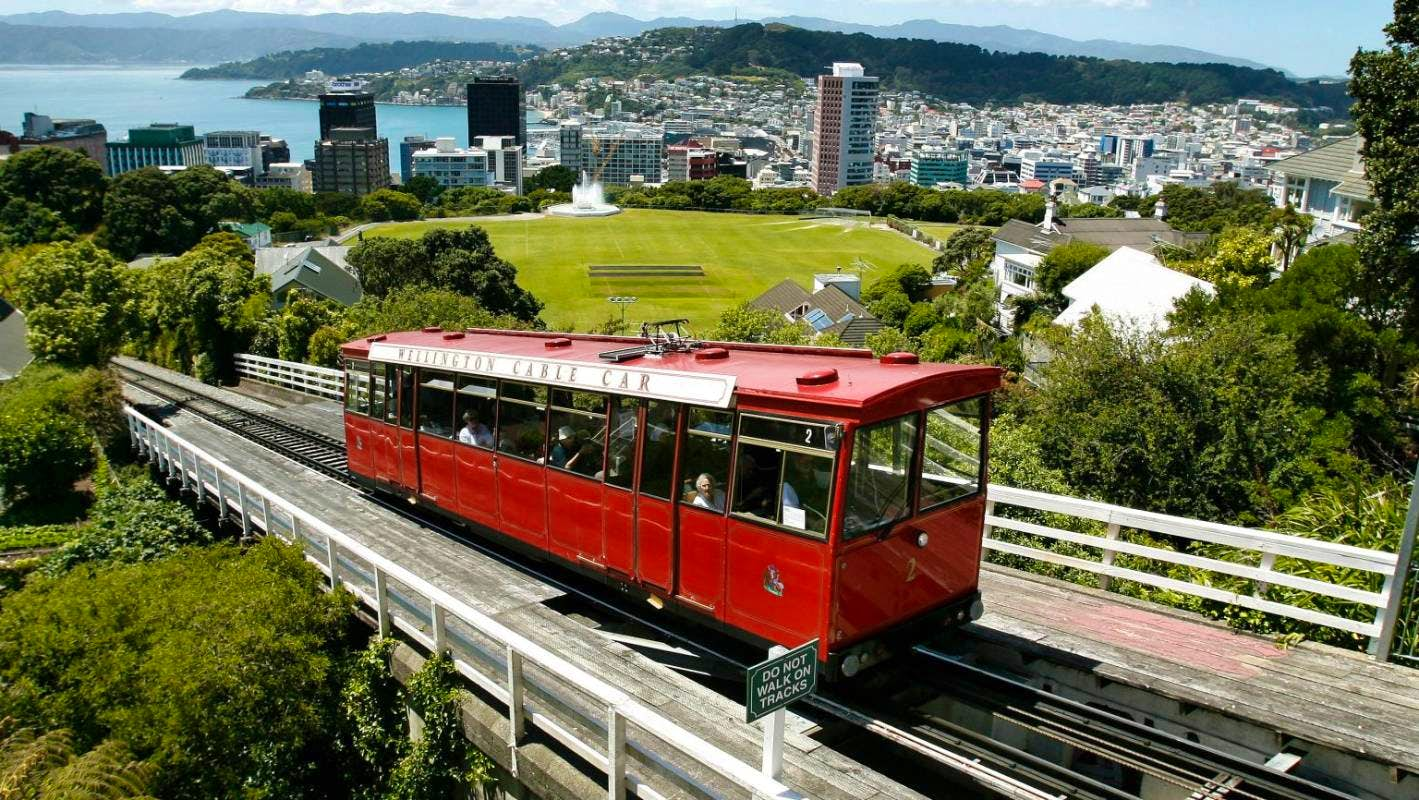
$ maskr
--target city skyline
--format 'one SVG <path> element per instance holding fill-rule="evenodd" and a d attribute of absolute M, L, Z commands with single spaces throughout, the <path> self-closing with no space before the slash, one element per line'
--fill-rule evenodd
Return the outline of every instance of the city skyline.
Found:
<path fill-rule="evenodd" d="M 1393 17 L 1390 4 L 1381 0 L 1354 0 L 1339 15 L 1333 4 L 1310 0 L 1271 0 L 1242 4 L 1213 0 L 1062 0 L 1053 4 L 1035 0 L 1004 0 L 994 3 L 972 0 L 939 3 L 893 0 L 864 9 L 838 8 L 826 16 L 843 23 L 896 24 L 916 19 L 933 19 L 945 23 L 1023 28 L 1079 40 L 1110 39 L 1132 43 L 1176 45 L 1259 61 L 1305 77 L 1343 75 L 1356 48 L 1379 48 L 1383 43 L 1382 27 Z M 519 9 L 522 14 L 562 25 L 594 12 L 614 12 L 641 19 L 678 16 L 700 19 L 745 20 L 792 15 L 823 16 L 822 7 L 800 0 L 736 2 L 665 0 L 634 4 L 618 0 L 530 0 Z M 288 5 L 268 0 L 13 0 L 8 9 L 12 13 L 63 11 L 77 13 L 161 12 L 181 15 L 226 9 L 259 12 L 288 13 Z M 475 18 L 497 16 L 473 13 L 484 8 L 456 0 L 431 3 L 408 0 L 315 0 L 303 7 L 311 13 L 419 12 L 444 13 Z"/>

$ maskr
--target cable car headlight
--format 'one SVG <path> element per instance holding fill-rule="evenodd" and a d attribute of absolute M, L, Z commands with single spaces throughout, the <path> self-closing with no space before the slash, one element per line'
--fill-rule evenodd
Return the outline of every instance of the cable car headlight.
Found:
<path fill-rule="evenodd" d="M 917 533 L 916 540 L 916 545 L 920 548 L 925 548 L 929 542 L 929 537 L 925 530 Z"/>

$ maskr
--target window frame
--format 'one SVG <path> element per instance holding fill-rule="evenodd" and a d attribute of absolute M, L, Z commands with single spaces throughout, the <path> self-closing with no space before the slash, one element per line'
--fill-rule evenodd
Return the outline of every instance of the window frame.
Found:
<path fill-rule="evenodd" d="M 344 379 L 344 407 L 346 412 L 366 417 L 370 417 L 371 388 L 370 363 L 366 360 L 351 358 L 345 360 L 343 365 Z M 363 409 L 359 404 L 359 389 L 358 378 L 363 374 L 365 395 Z M 357 382 L 352 386 L 351 379 L 354 375 Z M 351 403 L 352 395 L 355 402 L 353 407 Z"/>
<path fill-rule="evenodd" d="M 842 446 L 841 431 L 837 433 L 838 442 L 832 450 L 791 442 L 741 435 L 745 417 L 792 422 L 841 427 L 836 421 L 767 413 L 742 411 L 736 413 L 733 431 L 731 468 L 733 484 L 726 500 L 726 510 L 729 515 L 738 520 L 774 530 L 782 531 L 813 541 L 827 544 L 834 535 L 833 505 L 837 500 L 835 487 Z M 827 459 L 829 463 L 829 481 L 824 512 L 824 528 L 822 532 L 785 525 L 777 519 L 768 519 L 734 510 L 738 499 L 738 473 L 740 450 L 746 444 Z M 774 491 L 776 515 L 782 517 L 782 490 L 787 461 L 786 455 L 779 465 L 779 477 Z"/>
<path fill-rule="evenodd" d="M 499 409 L 499 380 L 491 378 L 484 378 L 466 373 L 454 372 L 454 379 L 454 433 L 451 439 L 455 444 L 465 447 L 469 447 L 491 453 L 497 452 L 497 421 Z M 493 441 L 492 445 L 485 446 L 463 441 L 459 438 L 462 427 L 462 416 L 459 412 L 460 408 L 460 399 L 463 395 L 463 388 L 476 383 L 486 383 L 491 385 L 491 396 L 486 399 L 491 399 L 492 409 L 491 420 L 486 424 Z"/>
<path fill-rule="evenodd" d="M 527 463 L 545 467 L 547 454 L 549 450 L 548 439 L 548 421 L 551 407 L 550 398 L 550 388 L 544 384 L 528 383 L 519 381 L 499 380 L 497 388 L 497 414 L 498 426 L 496 430 L 493 451 L 499 456 L 503 456 Z M 531 387 L 535 389 L 540 388 L 547 392 L 545 400 L 541 402 L 542 428 L 542 446 L 543 455 L 541 461 L 535 458 L 529 458 L 510 451 L 501 448 L 504 418 L 502 404 L 506 402 L 537 409 L 539 403 L 505 395 L 504 387 L 508 384 Z"/>
<path fill-rule="evenodd" d="M 600 447 L 601 453 L 600 468 L 590 473 L 584 473 L 551 463 L 551 452 L 555 443 L 553 437 L 552 420 L 556 413 L 560 412 L 578 417 L 598 417 L 597 412 L 589 411 L 572 406 L 558 405 L 555 401 L 557 389 L 548 385 L 548 394 L 544 441 L 546 453 L 543 463 L 546 467 L 581 478 L 597 482 L 604 482 L 605 468 L 608 446 L 610 393 L 564 389 L 568 396 L 579 395 L 591 395 L 600 396 L 602 409 L 599 415 L 603 430 L 602 431 Z M 602 474 L 602 478 L 594 477 L 598 471 Z"/>
<path fill-rule="evenodd" d="M 424 401 L 426 391 L 444 391 L 448 396 L 449 410 L 449 418 L 444 421 L 447 426 L 453 424 L 453 417 L 456 406 L 456 394 L 458 373 L 444 370 L 427 370 L 421 367 L 416 374 L 414 384 L 417 401 L 413 422 L 413 429 L 421 436 L 427 436 L 446 441 L 456 441 L 458 429 L 455 425 L 447 435 L 424 429 L 425 416 Z M 447 376 L 450 388 L 446 390 L 426 385 L 431 382 L 440 379 L 433 376 Z"/>
<path fill-rule="evenodd" d="M 677 435 L 677 449 L 679 462 L 671 481 L 671 497 L 666 499 L 683 509 L 692 509 L 697 513 L 706 514 L 724 519 L 731 512 L 734 484 L 737 447 L 738 412 L 734 408 L 721 409 L 686 404 L 682 404 L 680 431 Z M 684 471 L 687 465 L 691 435 L 709 439 L 726 441 L 728 449 L 727 472 L 722 490 L 725 496 L 724 508 L 718 511 L 707 507 L 695 505 L 693 500 L 685 501 L 685 493 L 681 489 L 685 476 Z M 690 426 L 695 411 L 729 414 L 729 433 L 695 429 Z"/>
<path fill-rule="evenodd" d="M 969 500 L 983 495 L 986 489 L 986 478 L 988 434 L 991 406 L 989 393 L 960 398 L 937 404 L 922 410 L 917 459 L 919 465 L 916 471 L 914 489 L 916 493 L 915 516 L 938 511 L 960 502 Z M 925 493 L 921 491 L 926 456 L 929 413 L 933 411 L 976 400 L 981 402 L 978 421 L 978 432 L 976 486 L 974 491 L 928 505 L 923 505 Z"/>
<path fill-rule="evenodd" d="M 847 461 L 847 480 L 840 533 L 842 542 L 849 542 L 872 535 L 881 535 L 884 530 L 912 519 L 919 514 L 921 471 L 924 464 L 925 424 L 927 411 L 913 411 L 855 426 L 851 437 L 852 445 L 851 457 Z M 855 465 L 854 460 L 857 454 L 857 439 L 859 432 L 910 418 L 916 429 L 911 439 L 913 449 L 907 464 L 907 490 L 902 514 L 893 519 L 881 521 L 871 527 L 849 533 L 847 528 L 848 504 L 851 500 L 851 473 Z"/>

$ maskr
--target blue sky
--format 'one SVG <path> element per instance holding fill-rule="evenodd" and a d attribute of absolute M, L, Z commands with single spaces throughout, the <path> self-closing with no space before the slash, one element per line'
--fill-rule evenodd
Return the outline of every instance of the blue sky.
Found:
<path fill-rule="evenodd" d="M 1357 47 L 1377 48 L 1383 41 L 1381 29 L 1392 17 L 1392 0 L 888 0 L 884 2 L 825 4 L 816 0 L 523 0 L 510 4 L 495 4 L 480 0 L 305 0 L 298 8 L 303 13 L 377 11 L 429 11 L 471 16 L 519 15 L 565 22 L 592 11 L 615 11 L 644 19 L 673 15 L 729 19 L 737 12 L 744 19 L 773 15 L 806 15 L 860 22 L 885 23 L 924 18 L 974 25 L 1004 25 L 1033 29 L 1077 39 L 1102 38 L 1143 43 L 1173 44 L 1248 58 L 1305 75 L 1342 74 Z M 8 0 L 2 5 L 7 12 L 62 10 L 80 13 L 147 10 L 181 14 L 225 8 L 286 13 L 294 10 L 289 0 Z"/>

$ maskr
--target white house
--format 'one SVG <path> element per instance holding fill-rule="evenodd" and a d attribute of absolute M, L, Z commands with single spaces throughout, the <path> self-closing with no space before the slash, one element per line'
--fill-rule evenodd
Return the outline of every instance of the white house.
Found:
<path fill-rule="evenodd" d="M 1211 283 L 1171 269 L 1163 265 L 1151 254 L 1125 246 L 1119 248 L 1063 288 L 1062 293 L 1071 303 L 1053 322 L 1058 325 L 1073 326 L 1091 314 L 1096 307 L 1109 322 L 1155 332 L 1167 329 L 1167 315 L 1173 311 L 1176 302 L 1196 287 L 1211 295 L 1216 291 Z"/>

